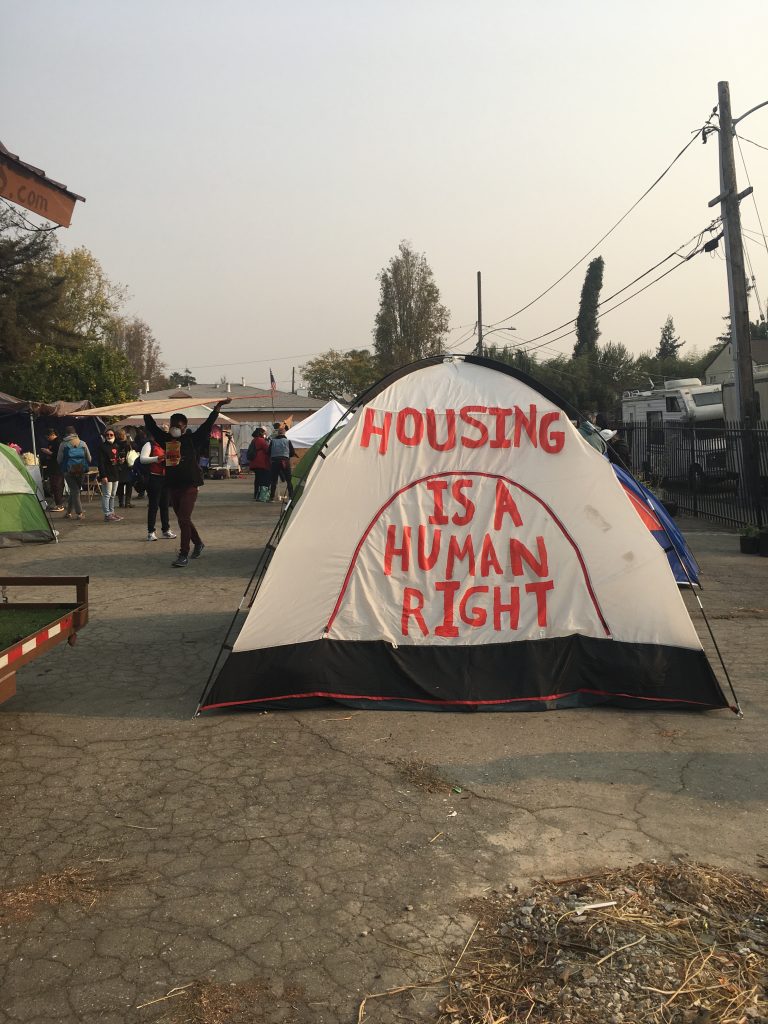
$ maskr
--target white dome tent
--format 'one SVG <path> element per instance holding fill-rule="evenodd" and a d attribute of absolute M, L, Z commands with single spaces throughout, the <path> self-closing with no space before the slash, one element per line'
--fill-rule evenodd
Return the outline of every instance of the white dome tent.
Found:
<path fill-rule="evenodd" d="M 201 710 L 236 706 L 258 708 L 298 707 L 336 700 L 351 706 L 405 709 L 534 710 L 603 704 L 631 707 L 723 708 L 728 705 L 699 640 L 663 551 L 633 509 L 609 464 L 577 431 L 562 400 L 514 368 L 475 357 L 433 357 L 394 373 L 361 397 L 310 467 L 295 506 L 288 509 L 242 631 L 201 703 Z"/>

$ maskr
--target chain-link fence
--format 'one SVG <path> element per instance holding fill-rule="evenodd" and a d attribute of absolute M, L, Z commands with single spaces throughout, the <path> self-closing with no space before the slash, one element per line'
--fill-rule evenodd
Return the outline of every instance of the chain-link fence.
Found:
<path fill-rule="evenodd" d="M 768 422 L 761 422 L 754 428 L 746 429 L 739 423 L 730 422 L 720 426 L 701 426 L 678 422 L 672 423 L 631 422 L 620 425 L 630 453 L 632 472 L 666 502 L 676 504 L 681 513 L 737 525 L 768 525 Z"/>

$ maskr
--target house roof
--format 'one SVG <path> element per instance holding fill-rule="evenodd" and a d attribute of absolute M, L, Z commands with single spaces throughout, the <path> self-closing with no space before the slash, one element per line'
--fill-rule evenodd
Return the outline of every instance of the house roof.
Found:
<path fill-rule="evenodd" d="M 752 359 L 755 364 L 759 365 L 768 364 L 768 339 L 756 339 L 752 338 L 751 343 Z M 731 342 L 725 342 L 718 350 L 707 365 L 704 372 L 718 359 Z"/>
<path fill-rule="evenodd" d="M 45 171 L 23 160 L 16 154 L 11 153 L 0 141 L 0 154 L 8 160 L 28 172 L 40 178 L 48 185 L 64 193 L 72 199 L 86 202 L 85 198 L 71 191 L 66 185 L 55 180 L 47 176 Z"/>
<path fill-rule="evenodd" d="M 227 412 L 256 412 L 268 415 L 273 408 L 285 412 L 313 412 L 326 404 L 324 400 L 280 391 L 273 392 L 254 386 L 231 383 L 226 385 L 198 384 L 144 393 L 140 396 L 142 400 L 148 400 L 188 396 L 192 398 L 203 396 L 207 398 L 219 391 L 223 400 L 228 397 L 233 401 L 227 408 Z M 239 395 L 250 397 L 239 398 Z"/>

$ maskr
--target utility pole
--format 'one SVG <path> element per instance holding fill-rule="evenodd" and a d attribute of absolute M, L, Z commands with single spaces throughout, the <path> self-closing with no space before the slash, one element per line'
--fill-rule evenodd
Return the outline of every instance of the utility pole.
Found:
<path fill-rule="evenodd" d="M 731 341 L 734 370 L 734 384 L 739 416 L 745 428 L 754 427 L 756 419 L 754 383 L 746 277 L 740 217 L 740 201 L 751 189 L 740 195 L 738 191 L 733 145 L 735 129 L 732 117 L 728 82 L 718 82 L 720 182 L 721 193 L 717 200 L 721 205 L 728 284 L 731 325 Z"/>
<path fill-rule="evenodd" d="M 477 271 L 477 321 L 478 339 L 476 349 L 476 354 L 482 357 L 484 355 L 483 346 L 482 302 L 481 272 Z"/>
<path fill-rule="evenodd" d="M 731 111 L 729 83 L 721 80 L 718 86 L 720 194 L 709 206 L 720 203 L 723 228 L 730 308 L 731 346 L 734 370 L 734 389 L 742 432 L 742 447 L 746 492 L 755 512 L 758 525 L 762 525 L 762 509 L 760 497 L 759 456 L 754 430 L 757 422 L 748 304 L 748 297 L 740 216 L 740 200 L 752 192 L 750 188 L 738 194 L 733 144 L 735 126 Z"/>
<path fill-rule="evenodd" d="M 295 367 L 292 367 L 292 382 L 291 393 L 294 394 L 296 393 L 295 384 Z"/>

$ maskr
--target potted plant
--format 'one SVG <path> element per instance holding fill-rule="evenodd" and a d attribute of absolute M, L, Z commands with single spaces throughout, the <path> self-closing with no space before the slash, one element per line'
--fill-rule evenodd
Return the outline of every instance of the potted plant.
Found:
<path fill-rule="evenodd" d="M 761 532 L 756 526 L 748 525 L 742 529 L 740 537 L 740 549 L 741 553 L 750 554 L 758 554 L 760 549 Z"/>

